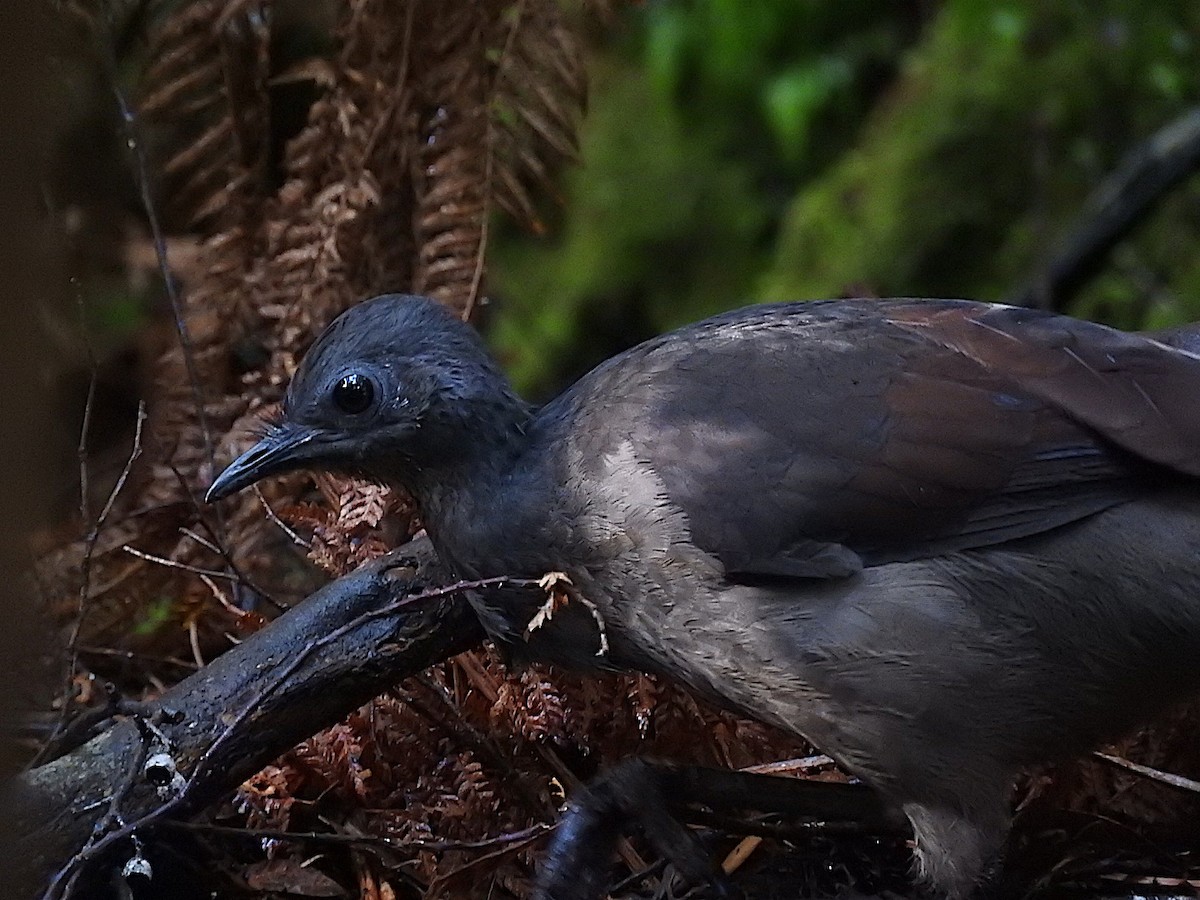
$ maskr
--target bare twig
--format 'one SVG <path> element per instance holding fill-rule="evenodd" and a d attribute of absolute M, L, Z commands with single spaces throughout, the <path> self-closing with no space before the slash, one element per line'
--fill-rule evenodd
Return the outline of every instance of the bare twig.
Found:
<path fill-rule="evenodd" d="M 179 532 L 214 553 L 221 555 L 222 549 L 220 546 L 199 534 L 188 527 L 184 526 L 179 528 Z"/>
<path fill-rule="evenodd" d="M 145 552 L 124 543 L 121 548 L 124 552 L 146 561 L 167 567 L 207 577 L 225 579 L 233 581 L 240 580 L 236 573 L 224 572 L 202 568 Z"/>
<path fill-rule="evenodd" d="M 195 364 L 194 351 L 177 285 L 169 265 L 166 242 L 152 194 L 148 162 L 138 130 L 136 115 L 120 87 L 116 74 L 116 61 L 112 49 L 112 43 L 108 41 L 105 56 L 111 86 L 126 134 L 126 142 L 134 164 L 134 173 L 143 207 L 150 229 L 160 273 L 171 308 L 176 332 L 178 337 L 204 443 L 206 458 L 211 470 L 215 470 L 214 442 L 204 399 L 201 381 Z"/>
<path fill-rule="evenodd" d="M 835 760 L 823 753 L 811 756 L 745 767 L 739 770 L 758 774 L 781 775 L 809 771 L 820 768 L 824 768 L 835 764 Z"/>
<path fill-rule="evenodd" d="M 221 557 L 235 585 L 244 585 L 252 590 L 261 598 L 278 610 L 286 610 L 288 605 L 276 600 L 251 579 L 235 562 L 232 555 L 225 546 L 221 534 L 211 526 L 206 517 L 204 508 L 182 472 L 174 465 L 169 465 L 170 471 L 197 514 L 196 523 L 209 534 L 210 540 L 202 543 Z M 189 530 L 185 532 L 195 540 L 200 541 L 199 536 Z M 218 514 L 218 526 L 222 525 Z"/>
<path fill-rule="evenodd" d="M 68 662 L 66 680 L 68 695 L 71 681 L 78 668 L 78 643 L 89 607 L 92 561 L 99 538 L 107 523 L 117 498 L 123 489 L 135 463 L 142 453 L 142 433 L 146 415 L 144 403 L 139 403 L 131 451 L 102 509 L 85 538 L 84 552 L 80 567 L 80 584 L 78 598 L 78 606 L 67 642 Z M 65 730 L 70 711 L 70 703 L 64 702 L 62 711 L 53 734 L 32 761 L 36 766 Z"/>
<path fill-rule="evenodd" d="M 312 550 L 312 543 L 303 538 L 280 518 L 264 497 L 258 484 L 253 484 L 252 490 L 264 509 L 269 520 L 279 528 L 295 545 L 308 551 Z"/>
<path fill-rule="evenodd" d="M 79 507 L 81 527 L 85 526 L 91 520 L 90 509 L 90 471 L 88 446 L 98 378 L 98 366 L 93 347 L 88 336 L 84 299 L 81 291 L 77 297 L 81 332 L 89 365 L 89 381 L 85 401 L 77 451 L 79 469 L 80 487 Z"/>
<path fill-rule="evenodd" d="M 255 841 L 270 840 L 319 843 L 341 845 L 385 847 L 392 850 L 438 852 L 490 849 L 503 845 L 534 840 L 555 829 L 558 823 L 539 823 L 527 828 L 474 841 L 456 840 L 441 841 L 416 839 L 399 840 L 383 835 L 351 834 L 327 832 L 301 832 L 267 829 L 252 829 L 179 821 L 168 821 L 163 826 L 173 829 Z"/>
<path fill-rule="evenodd" d="M 1129 770 L 1145 777 L 1173 787 L 1193 793 L 1200 793 L 1200 782 L 1177 774 L 1165 772 L 1112 755 L 1098 751 L 1094 751 L 1093 755 L 1098 758 L 1113 765 Z"/>
<path fill-rule="evenodd" d="M 111 648 L 80 645 L 78 649 L 81 654 L 119 659 L 131 663 L 142 661 L 158 664 L 164 664 L 190 670 L 196 669 L 194 662 L 170 657 L 125 650 L 119 650 Z"/>
<path fill-rule="evenodd" d="M 495 859 L 511 854 L 540 839 L 545 831 L 522 840 L 503 846 L 481 855 L 446 873 L 437 877 L 430 885 L 429 892 L 435 896 L 440 892 L 440 886 L 447 884 L 469 872 L 490 865 Z"/>
<path fill-rule="evenodd" d="M 475 265 L 466 302 L 461 317 L 464 321 L 471 321 L 479 303 L 485 267 L 485 256 L 488 243 L 491 214 L 494 204 L 495 126 L 492 118 L 489 114 L 486 124 L 484 173 L 483 182 L 484 195 L 481 225 Z M 510 60 L 517 33 L 524 20 L 526 0 L 520 0 L 510 12 L 512 25 L 507 34 L 496 65 L 493 86 L 499 83 Z M 492 105 L 494 99 L 489 99 L 488 106 Z"/>

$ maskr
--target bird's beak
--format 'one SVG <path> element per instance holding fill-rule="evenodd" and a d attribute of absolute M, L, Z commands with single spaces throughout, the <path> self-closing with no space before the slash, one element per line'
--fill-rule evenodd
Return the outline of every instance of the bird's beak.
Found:
<path fill-rule="evenodd" d="M 275 428 L 252 447 L 236 459 L 216 478 L 205 494 L 205 501 L 211 503 L 224 498 L 269 476 L 293 470 L 302 467 L 314 456 L 312 443 L 319 433 L 313 429 L 291 423 L 286 423 Z"/>

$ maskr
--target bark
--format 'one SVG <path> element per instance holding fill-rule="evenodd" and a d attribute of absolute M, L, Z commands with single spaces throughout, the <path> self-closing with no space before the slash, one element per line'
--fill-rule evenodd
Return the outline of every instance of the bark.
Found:
<path fill-rule="evenodd" d="M 432 589 L 448 580 L 427 541 L 415 541 L 329 584 L 271 624 L 170 690 L 137 716 L 128 717 L 74 751 L 19 776 L 7 787 L 0 814 L 14 822 L 18 838 L 8 857 L 15 895 L 59 896 L 72 876 L 104 858 L 119 868 L 132 854 L 131 832 L 143 836 L 160 818 L 191 816 L 228 793 L 249 776 L 300 741 L 335 722 L 395 682 L 467 648 L 482 639 L 480 627 L 462 593 Z"/>

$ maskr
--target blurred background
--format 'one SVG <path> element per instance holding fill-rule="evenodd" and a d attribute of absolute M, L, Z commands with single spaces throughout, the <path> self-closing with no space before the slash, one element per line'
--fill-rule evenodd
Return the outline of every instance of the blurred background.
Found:
<path fill-rule="evenodd" d="M 812 0 L 649 0 L 607 8 L 586 27 L 587 111 L 578 128 L 577 164 L 559 170 L 525 222 L 497 215 L 488 244 L 489 336 L 520 388 L 543 399 L 613 352 L 662 330 L 747 302 L 855 295 L 951 296 L 1003 301 L 1030 286 L 1087 212 L 1087 201 L 1131 152 L 1200 103 L 1200 8 L 1188 0 L 1000 0 L 852 0 L 841 4 Z M 74 114 L 53 172 L 60 222 L 75 244 L 77 276 L 99 350 L 113 365 L 141 339 L 138 331 L 162 312 L 161 292 L 110 91 L 95 67 L 80 72 L 78 57 L 67 59 Z M 1080 291 L 1062 304 L 1069 312 L 1126 327 L 1152 327 L 1200 317 L 1200 186 L 1188 181 L 1165 193 Z M 336 2 L 275 2 L 271 27 L 272 109 L 269 137 L 277 157 L 303 123 L 324 59 L 335 54 Z M 135 97 L 150 62 L 132 16 L 117 48 L 117 73 Z M 180 238 L 176 266 L 187 268 L 188 237 L 204 233 L 169 211 L 182 166 L 154 178 L 170 236 Z M 159 165 L 182 125 L 158 111 Z"/>
<path fill-rule="evenodd" d="M 4 334 L 25 419 L 8 419 L 21 525 L 32 531 L 37 607 L 56 629 L 40 666 L 22 660 L 20 689 L 44 719 L 20 727 L 15 766 L 61 732 L 68 713 L 156 695 L 274 615 L 273 601 L 298 598 L 415 531 L 420 517 L 403 498 L 344 479 L 291 476 L 213 512 L 196 494 L 269 416 L 302 352 L 332 317 L 357 299 L 387 290 L 428 292 L 478 324 L 522 393 L 543 401 L 608 356 L 659 332 L 744 303 L 846 296 L 945 296 L 1028 303 L 1128 328 L 1156 328 L 1200 318 L 1200 7 L 1195 0 L 231 0 L 68 0 L 24 31 L 8 29 L 39 93 L 17 81 L 5 139 L 14 155 L 13 276 Z M 560 797 L 563 770 L 584 779 L 629 752 L 740 766 L 803 752 L 792 739 L 698 705 L 678 691 L 637 676 L 596 685 L 547 670 L 512 671 L 479 650 L 325 732 L 238 789 L 239 824 L 316 828 L 351 811 L 362 828 L 386 819 L 396 835 L 470 839 L 543 820 Z M 1106 774 L 1076 770 L 1031 783 L 1029 796 L 1151 822 L 1178 818 L 1182 807 Z M 1135 740 L 1139 760 L 1168 767 L 1200 759 L 1197 731 L 1187 718 Z M 423 896 L 469 854 L 415 857 L 403 896 Z M 301 861 L 303 848 L 273 846 L 253 859 L 215 856 L 223 873 L 253 895 L 246 867 Z M 532 857 L 520 854 L 485 865 L 497 896 L 525 896 Z M 462 737 L 462 721 L 501 746 L 513 769 L 498 769 Z M 323 871 L 348 886 L 347 870 L 386 883 L 377 861 L 357 856 Z M 459 725 L 429 716 L 453 684 Z M 195 573 L 233 571 L 227 591 Z"/>
<path fill-rule="evenodd" d="M 1087 211 L 1087 199 L 1140 143 L 1187 112 L 1200 100 L 1200 8 L 1186 0 L 1073 2 L 950 0 L 946 2 L 749 2 L 702 0 L 695 2 L 649 2 L 623 10 L 616 24 L 592 41 L 592 91 L 580 138 L 582 164 L 562 179 L 563 207 L 548 216 L 545 236 L 530 237 L 502 228 L 493 249 L 494 340 L 521 386 L 542 395 L 623 344 L 745 302 L 856 295 L 1012 298 L 1033 281 Z M 1068 312 L 1125 327 L 1150 327 L 1200 317 L 1200 184 L 1179 185 L 1065 307 Z"/>

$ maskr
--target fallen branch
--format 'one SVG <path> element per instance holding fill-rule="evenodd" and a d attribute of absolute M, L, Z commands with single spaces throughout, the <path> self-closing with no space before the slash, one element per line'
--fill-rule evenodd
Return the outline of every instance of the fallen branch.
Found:
<path fill-rule="evenodd" d="M 1193 108 L 1160 130 L 1126 155 L 1115 171 L 1108 176 L 1089 197 L 1081 217 L 1062 247 L 1030 282 L 1009 299 L 1012 304 L 1062 311 L 1070 300 L 1104 265 L 1111 250 L 1141 222 L 1174 187 L 1200 168 L 1200 108 Z"/>
<path fill-rule="evenodd" d="M 167 692 L 137 716 L 126 718 L 75 751 L 27 772 L 7 787 L 0 814 L 16 820 L 17 845 L 8 856 L 18 896 L 66 897 L 71 884 L 86 884 L 87 872 L 101 862 L 118 868 L 135 856 L 135 846 L 160 820 L 185 818 L 207 807 L 296 743 L 333 723 L 398 681 L 479 642 L 483 633 L 463 594 L 474 582 L 433 588 L 448 580 L 428 542 L 418 540 L 324 587 L 303 603 Z"/>

